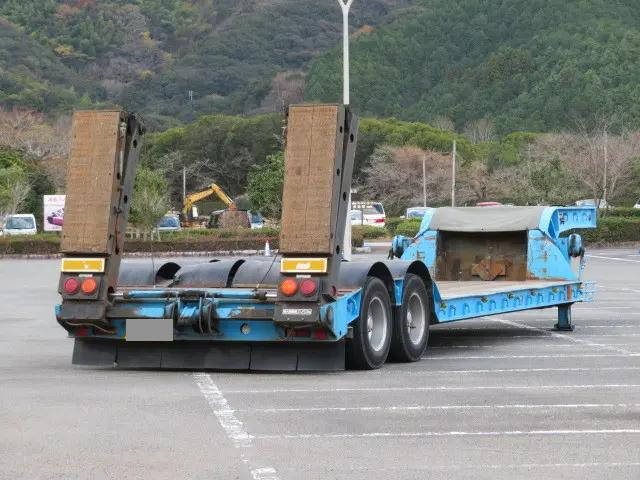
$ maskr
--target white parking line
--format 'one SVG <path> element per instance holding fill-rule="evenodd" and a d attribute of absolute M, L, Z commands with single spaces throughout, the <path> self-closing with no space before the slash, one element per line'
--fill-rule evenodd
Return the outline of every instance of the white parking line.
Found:
<path fill-rule="evenodd" d="M 434 349 L 481 349 L 490 348 L 492 349 L 502 347 L 508 347 L 513 348 L 514 344 L 508 344 L 503 343 L 499 344 L 483 344 L 461 345 L 429 345 L 427 350 Z M 548 344 L 536 344 L 536 347 L 551 348 L 581 347 L 582 345 L 575 343 L 569 343 L 565 344 L 561 343 L 552 343 Z M 640 343 L 622 343 L 618 344 L 614 344 L 613 346 L 635 346 L 640 347 Z M 518 343 L 517 346 L 522 346 L 522 343 Z"/>
<path fill-rule="evenodd" d="M 236 448 L 246 449 L 252 447 L 252 437 L 245 429 L 242 422 L 235 416 L 234 412 L 230 407 L 226 399 L 209 374 L 205 373 L 193 373 L 193 378 L 227 436 L 232 442 Z M 250 470 L 253 480 L 278 480 L 277 471 L 271 467 L 259 467 Z M 249 465 L 249 460 L 243 452 L 239 455 L 244 464 Z"/>
<path fill-rule="evenodd" d="M 530 373 L 553 372 L 584 372 L 607 371 L 639 371 L 640 367 L 593 367 L 539 368 L 522 368 L 500 369 L 483 369 L 461 370 L 433 370 L 427 362 L 420 364 L 413 364 L 403 369 L 393 369 L 388 366 L 384 369 L 373 372 L 369 372 L 368 375 L 393 373 L 395 376 L 399 370 L 404 375 L 419 375 L 424 376 L 428 375 L 471 374 L 504 373 Z M 426 367 L 424 369 L 420 368 L 422 366 Z"/>
<path fill-rule="evenodd" d="M 360 433 L 332 433 L 322 434 L 318 433 L 306 434 L 287 434 L 265 435 L 256 435 L 255 438 L 261 440 L 288 439 L 314 439 L 347 438 L 363 438 L 424 437 L 451 437 L 480 436 L 527 436 L 540 435 L 544 436 L 561 435 L 588 435 L 601 434 L 605 435 L 622 434 L 640 434 L 640 429 L 592 429 L 588 430 L 537 430 L 521 431 L 522 430 L 506 431 L 466 432 L 462 431 L 436 432 L 432 431 L 422 432 L 382 432 Z"/>
<path fill-rule="evenodd" d="M 249 389 L 227 390 L 226 394 L 270 394 L 293 393 L 327 393 L 350 392 L 377 392 L 430 391 L 503 390 L 539 390 L 544 389 L 551 390 L 556 389 L 560 390 L 567 389 L 631 389 L 640 388 L 640 384 L 588 384 L 584 385 L 532 385 L 510 386 L 446 386 L 402 387 L 356 387 L 318 388 L 289 388 L 267 389 Z"/>
<path fill-rule="evenodd" d="M 454 465 L 435 465 L 431 464 L 418 467 L 412 467 L 412 471 L 428 472 L 433 471 L 447 471 L 451 470 L 455 471 L 468 470 L 484 470 L 491 469 L 495 470 L 510 469 L 536 469 L 551 468 L 555 469 L 560 468 L 608 468 L 631 467 L 640 467 L 640 462 L 591 462 L 587 463 L 534 463 L 512 464 L 476 464 Z M 398 470 L 406 471 L 406 467 L 399 466 L 397 467 L 376 467 L 377 473 L 386 472 L 394 472 Z M 355 471 L 370 470 L 371 467 L 358 467 L 354 468 L 349 468 L 350 471 Z"/>
<path fill-rule="evenodd" d="M 640 354 L 630 352 L 630 351 L 610 345 L 597 343 L 582 339 L 571 335 L 548 331 L 540 328 L 527 325 L 516 322 L 495 317 L 491 317 L 490 320 L 514 327 L 522 328 L 533 331 L 540 332 L 552 337 L 559 338 L 580 344 L 590 346 L 599 349 L 617 352 L 623 356 L 640 356 Z"/>
<path fill-rule="evenodd" d="M 516 338 L 539 339 L 549 340 L 551 337 L 547 335 L 538 334 L 540 335 L 496 335 L 491 337 L 498 338 L 511 339 Z M 640 333 L 626 333 L 622 334 L 580 334 L 580 337 L 631 337 L 640 336 Z M 445 330 L 435 330 L 430 332 L 430 336 L 437 336 L 437 338 L 453 338 L 458 339 L 470 337 L 474 335 L 448 335 L 442 334 L 448 332 Z M 547 333 L 552 333 L 547 330 L 539 329 Z"/>
<path fill-rule="evenodd" d="M 428 405 L 392 406 L 335 407 L 310 407 L 288 408 L 258 408 L 238 409 L 234 411 L 237 413 L 278 413 L 311 412 L 383 412 L 428 411 L 473 410 L 507 410 L 511 409 L 515 410 L 556 409 L 613 409 L 620 408 L 624 409 L 640 407 L 640 404 L 635 404 L 517 404 L 495 405 L 442 405 L 436 406 Z"/>
<path fill-rule="evenodd" d="M 625 350 L 623 353 L 583 354 L 539 354 L 523 355 L 477 355 L 461 356 L 457 355 L 445 356 L 423 356 L 422 358 L 432 361 L 453 360 L 482 360 L 505 359 L 524 359 L 547 358 L 595 358 L 618 357 L 629 357 L 640 356 L 640 353 L 632 353 Z M 608 347 L 613 350 L 614 350 L 614 347 Z M 622 350 L 615 349 L 615 351 L 620 351 Z"/>
<path fill-rule="evenodd" d="M 593 258 L 611 260 L 625 262 L 636 263 L 640 263 L 640 260 L 635 260 L 627 259 L 616 257 L 597 255 L 587 254 L 589 255 L 584 255 L 589 258 Z"/>

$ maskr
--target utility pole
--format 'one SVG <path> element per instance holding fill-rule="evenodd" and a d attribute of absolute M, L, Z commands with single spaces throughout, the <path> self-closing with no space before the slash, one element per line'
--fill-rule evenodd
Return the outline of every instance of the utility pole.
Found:
<path fill-rule="evenodd" d="M 183 205 L 185 204 L 186 200 L 186 166 L 183 166 Z"/>
<path fill-rule="evenodd" d="M 426 153 L 423 152 L 422 157 L 422 173 L 423 195 L 423 207 L 427 207 L 427 203 L 426 182 Z"/>
<path fill-rule="evenodd" d="M 608 133 L 605 129 L 604 136 L 604 167 L 603 190 L 603 202 L 605 207 L 607 206 L 608 182 Z M 599 208 L 602 205 L 598 205 Z"/>
<path fill-rule="evenodd" d="M 354 0 L 338 0 L 343 16 L 343 102 L 346 107 L 350 104 L 349 89 L 349 78 L 350 74 L 349 69 L 349 10 Z M 343 247 L 343 259 L 349 261 L 352 259 L 352 228 L 350 214 L 352 204 L 351 199 L 351 190 L 350 188 L 347 207 L 347 216 L 345 228 Z"/>
<path fill-rule="evenodd" d="M 452 161 L 452 175 L 451 198 L 451 206 L 455 208 L 456 202 L 455 196 L 456 180 L 456 167 L 457 145 L 457 140 L 455 139 L 453 140 Z"/>

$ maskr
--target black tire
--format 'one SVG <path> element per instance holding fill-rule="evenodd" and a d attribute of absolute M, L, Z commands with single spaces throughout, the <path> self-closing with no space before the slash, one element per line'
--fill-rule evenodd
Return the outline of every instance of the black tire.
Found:
<path fill-rule="evenodd" d="M 383 281 L 375 277 L 368 277 L 363 289 L 360 317 L 354 324 L 353 331 L 353 338 L 347 343 L 346 350 L 347 367 L 351 369 L 367 370 L 376 369 L 383 365 L 387 359 L 390 350 L 393 324 L 390 297 L 387 289 Z"/>
<path fill-rule="evenodd" d="M 393 334 L 391 346 L 391 356 L 394 360 L 402 362 L 417 362 L 421 357 L 426 349 L 429 335 L 429 326 L 431 319 L 431 297 L 423 281 L 419 276 L 412 274 L 407 274 L 404 284 L 404 290 L 402 304 L 393 326 Z"/>

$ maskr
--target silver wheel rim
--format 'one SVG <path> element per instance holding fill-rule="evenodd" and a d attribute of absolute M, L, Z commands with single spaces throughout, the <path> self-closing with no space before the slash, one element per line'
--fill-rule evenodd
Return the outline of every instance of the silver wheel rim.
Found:
<path fill-rule="evenodd" d="M 420 295 L 414 292 L 409 297 L 407 305 L 407 312 L 406 319 L 409 336 L 411 343 L 415 345 L 419 345 L 423 339 L 426 327 L 426 319 L 424 303 Z"/>
<path fill-rule="evenodd" d="M 376 352 L 381 351 L 384 347 L 387 337 L 388 322 L 387 321 L 387 313 L 382 301 L 379 297 L 375 297 L 370 300 L 367 311 L 367 320 L 366 324 L 369 343 L 372 349 Z"/>

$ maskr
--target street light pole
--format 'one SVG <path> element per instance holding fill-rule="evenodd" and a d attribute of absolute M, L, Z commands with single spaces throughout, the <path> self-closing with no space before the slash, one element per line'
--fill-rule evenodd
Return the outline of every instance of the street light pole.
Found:
<path fill-rule="evenodd" d="M 350 103 L 349 89 L 350 91 L 349 79 L 350 75 L 349 68 L 349 10 L 354 0 L 338 0 L 343 16 L 343 103 L 347 107 Z M 351 200 L 351 188 L 348 197 L 347 212 L 347 216 L 344 234 L 343 245 L 343 259 L 349 261 L 352 259 L 352 228 L 350 215 L 352 203 Z"/>
<path fill-rule="evenodd" d="M 354 0 L 337 0 L 342 10 L 343 16 L 343 99 L 344 105 L 350 105 L 349 84 L 350 73 L 349 70 L 349 22 L 348 18 L 349 14 L 349 10 Z"/>

